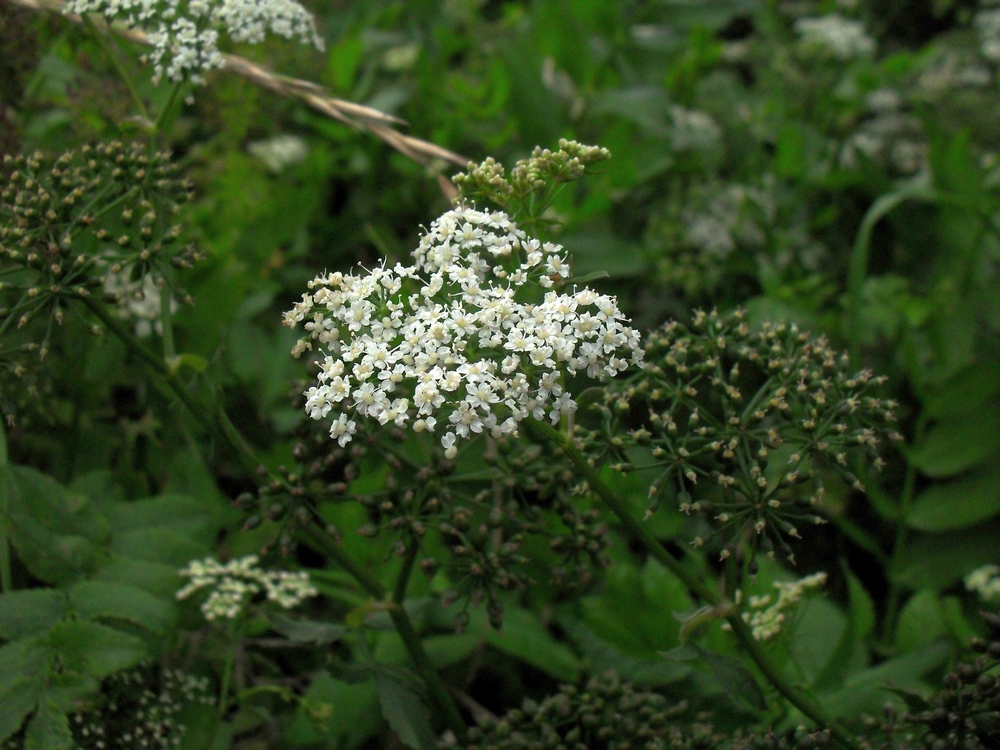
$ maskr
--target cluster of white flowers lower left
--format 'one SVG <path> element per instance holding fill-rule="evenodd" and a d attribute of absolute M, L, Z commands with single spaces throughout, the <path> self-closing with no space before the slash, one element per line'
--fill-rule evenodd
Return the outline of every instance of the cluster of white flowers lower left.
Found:
<path fill-rule="evenodd" d="M 289 610 L 319 592 L 311 585 L 307 572 L 267 571 L 258 567 L 259 558 L 254 554 L 238 559 L 232 560 L 224 565 L 213 558 L 192 561 L 178 573 L 183 577 L 190 579 L 189 583 L 177 592 L 176 598 L 183 601 L 201 589 L 209 589 L 209 595 L 200 608 L 207 621 L 212 621 L 220 618 L 233 619 L 239 615 L 251 598 L 262 591 L 266 593 L 267 600 Z"/>
<path fill-rule="evenodd" d="M 596 379 L 613 376 L 642 361 L 639 337 L 619 310 L 616 299 L 582 287 L 563 294 L 551 288 L 570 274 L 563 247 L 528 237 L 506 214 L 459 207 L 436 219 L 414 253 L 414 266 L 377 267 L 362 274 L 329 273 L 314 279 L 298 304 L 284 316 L 291 328 L 301 324 L 308 334 L 292 350 L 297 357 L 316 346 L 320 368 L 317 384 L 306 391 L 306 410 L 311 419 L 332 419 L 331 436 L 344 446 L 358 429 L 357 417 L 438 434 L 447 457 L 457 454 L 457 441 L 485 433 L 495 437 L 516 433 L 520 420 L 549 418 L 555 425 L 578 406 L 566 388 L 565 377 L 581 373 Z"/>

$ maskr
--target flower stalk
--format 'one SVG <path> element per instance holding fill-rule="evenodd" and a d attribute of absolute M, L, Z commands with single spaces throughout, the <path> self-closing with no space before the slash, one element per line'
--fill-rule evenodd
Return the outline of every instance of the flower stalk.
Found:
<path fill-rule="evenodd" d="M 688 589 L 723 615 L 743 648 L 771 684 L 792 704 L 820 726 L 829 728 L 833 736 L 846 748 L 857 750 L 859 746 L 853 735 L 844 728 L 833 722 L 813 696 L 795 686 L 785 675 L 754 638 L 750 628 L 735 607 L 705 581 L 678 561 L 643 524 L 633 516 L 626 502 L 601 480 L 598 473 L 588 462 L 586 458 L 573 444 L 571 439 L 544 422 L 528 418 L 524 423 L 530 433 L 537 439 L 551 442 L 560 447 L 591 488 L 617 517 L 630 535 L 642 544 L 651 555 L 681 580 Z"/>

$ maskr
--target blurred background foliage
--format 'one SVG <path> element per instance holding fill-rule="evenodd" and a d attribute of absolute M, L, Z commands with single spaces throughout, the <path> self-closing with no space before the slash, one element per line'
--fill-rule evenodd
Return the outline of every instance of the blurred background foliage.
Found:
<path fill-rule="evenodd" d="M 614 156 L 597 175 L 564 192 L 551 210 L 551 238 L 568 247 L 578 273 L 608 272 L 595 286 L 614 294 L 643 331 L 701 308 L 747 308 L 750 321 L 786 320 L 827 336 L 861 365 L 889 375 L 906 440 L 879 476 L 866 476 L 867 498 L 842 484 L 827 497 L 835 524 L 812 530 L 798 552 L 798 572 L 829 571 L 828 599 L 813 599 L 796 622 L 788 645 L 834 716 L 877 710 L 890 696 L 873 688 L 879 680 L 918 689 L 979 626 L 961 578 L 975 567 L 1000 561 L 1000 99 L 1000 10 L 975 0 L 618 0 L 410 0 L 312 0 L 326 53 L 273 41 L 238 51 L 281 72 L 316 81 L 338 95 L 405 119 L 409 132 L 477 161 L 489 155 L 507 164 L 563 137 L 606 146 Z M 176 315 L 177 350 L 205 358 L 204 380 L 223 390 L 233 418 L 271 467 L 293 462 L 294 433 L 305 417 L 288 399 L 291 382 L 302 374 L 288 354 L 295 336 L 279 319 L 316 272 L 405 259 L 421 229 L 449 205 L 440 181 L 454 166 L 415 163 L 374 138 L 224 73 L 215 73 L 171 125 L 169 143 L 196 191 L 185 218 L 207 259 L 182 280 L 196 301 Z M 123 348 L 107 337 L 100 343 L 64 341 L 61 351 L 0 391 L 12 463 L 32 466 L 99 498 L 98 476 L 130 500 L 174 493 L 204 500 L 195 545 L 227 556 L 253 552 L 277 533 L 274 522 L 240 533 L 243 517 L 221 501 L 253 487 L 224 451 L 193 451 L 189 420 L 150 389 Z M 434 659 L 476 704 L 497 712 L 556 684 L 612 666 L 630 678 L 708 706 L 722 706 L 720 675 L 657 657 L 678 644 L 676 613 L 692 606 L 687 594 L 658 564 L 637 559 L 624 542 L 612 546 L 614 566 L 573 600 L 541 584 L 511 603 L 502 638 L 477 613 L 464 635 L 447 635 L 452 615 L 423 599 L 421 618 Z M 124 92 L 91 38 L 79 26 L 0 3 L 0 150 L 56 151 L 83 142 L 135 136 Z M 383 735 L 374 683 L 331 671 L 314 655 L 246 664 L 245 685 L 259 674 L 282 675 L 305 699 L 246 712 L 229 725 L 235 747 L 350 747 Z M 345 533 L 344 548 L 377 566 L 390 552 L 352 534 L 366 520 L 360 508 L 330 505 L 329 516 Z M 315 575 L 330 612 L 350 612 L 356 597 L 334 570 Z M 662 536 L 693 538 L 689 519 L 667 509 L 655 521 Z M 387 631 L 377 638 L 376 662 L 402 662 L 400 643 Z M 121 553 L 180 565 L 186 552 L 143 552 L 135 540 Z M 762 590 L 792 574 L 768 565 L 759 576 Z M 751 714 L 754 696 L 736 695 L 734 721 Z M 818 18 L 835 19 L 825 37 L 808 24 Z M 166 528 L 199 513 L 188 509 L 161 521 Z M 146 83 L 141 93 L 155 102 L 167 93 Z M 717 632 L 708 638 L 716 650 L 732 649 Z M 378 468 L 366 480 L 378 489 Z"/>

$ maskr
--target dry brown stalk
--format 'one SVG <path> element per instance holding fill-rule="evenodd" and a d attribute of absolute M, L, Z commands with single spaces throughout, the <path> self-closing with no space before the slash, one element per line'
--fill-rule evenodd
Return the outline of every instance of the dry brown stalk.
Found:
<path fill-rule="evenodd" d="M 463 167 L 468 165 L 469 159 L 432 143 L 400 132 L 391 126 L 406 126 L 405 121 L 376 109 L 335 97 L 313 82 L 277 74 L 241 56 L 225 54 L 225 71 L 239 75 L 259 86 L 284 96 L 302 101 L 319 112 L 352 127 L 360 128 L 368 131 L 401 153 L 419 163 L 426 165 L 436 160 L 447 162 Z M 58 13 L 74 23 L 83 23 L 78 15 L 64 13 L 65 3 L 61 0 L 4 0 L 11 4 L 37 11 L 48 11 Z M 142 45 L 151 46 L 148 36 L 140 30 L 127 28 L 116 23 L 108 27 L 116 35 Z"/>

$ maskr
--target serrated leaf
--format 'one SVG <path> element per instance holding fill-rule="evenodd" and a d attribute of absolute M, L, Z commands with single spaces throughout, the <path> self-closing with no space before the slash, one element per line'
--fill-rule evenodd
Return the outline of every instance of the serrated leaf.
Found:
<path fill-rule="evenodd" d="M 127 557 L 113 556 L 111 560 L 97 571 L 95 579 L 131 585 L 163 599 L 172 599 L 183 583 L 176 566 Z"/>
<path fill-rule="evenodd" d="M 211 518 L 203 504 L 188 496 L 176 494 L 165 494 L 157 497 L 119 504 L 108 512 L 108 520 L 116 534 L 155 527 L 167 528 L 176 533 L 211 544 L 215 532 L 211 527 Z"/>
<path fill-rule="evenodd" d="M 137 625 L 159 635 L 164 635 L 170 631 L 175 624 L 176 612 L 173 605 L 136 587 L 125 584 L 102 581 L 87 581 L 75 585 L 70 589 L 69 596 L 70 602 L 79 615 L 87 619 L 120 619 Z"/>
<path fill-rule="evenodd" d="M 207 552 L 206 547 L 177 532 L 165 527 L 149 527 L 116 534 L 112 540 L 111 551 L 121 556 L 165 564 L 180 568 L 184 566 L 191 560 L 203 557 Z"/>
<path fill-rule="evenodd" d="M 59 708 L 50 701 L 43 701 L 29 723 L 26 731 L 24 743 L 24 750 L 67 750 L 73 747 L 73 738 L 70 730 L 68 718 Z"/>
<path fill-rule="evenodd" d="M 0 639 L 12 640 L 45 631 L 57 623 L 62 617 L 66 608 L 66 595 L 61 591 L 45 588 L 10 592 L 0 595 Z"/>
<path fill-rule="evenodd" d="M 78 620 L 60 623 L 52 629 L 49 640 L 51 645 L 60 655 L 69 669 L 90 674 L 96 677 L 104 677 L 117 671 L 137 665 L 148 655 L 145 644 L 141 639 L 99 623 Z"/>
<path fill-rule="evenodd" d="M 947 531 L 973 525 L 1000 513 L 1000 466 L 994 465 L 979 469 L 952 481 L 935 484 L 921 493 L 914 501 L 907 519 L 908 526 L 925 531 Z"/>
<path fill-rule="evenodd" d="M 24 719 L 34 708 L 40 696 L 49 667 L 50 653 L 37 639 L 23 639 L 6 644 L 0 648 L 0 743 L 20 728 Z"/>
<path fill-rule="evenodd" d="M 693 645 L 698 652 L 699 657 L 709 668 L 714 677 L 734 701 L 736 705 L 741 707 L 745 705 L 758 712 L 767 710 L 767 705 L 765 696 L 752 673 L 733 658 Z"/>
<path fill-rule="evenodd" d="M 437 746 L 434 734 L 429 722 L 430 710 L 414 691 L 393 679 L 384 670 L 378 669 L 375 672 L 376 683 L 382 714 L 390 726 L 396 733 L 402 743 L 416 750 L 436 750 Z"/>
<path fill-rule="evenodd" d="M 900 613 L 897 627 L 895 645 L 900 652 L 913 651 L 931 643 L 947 631 L 937 594 L 930 590 L 921 590 L 912 595 Z"/>

